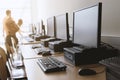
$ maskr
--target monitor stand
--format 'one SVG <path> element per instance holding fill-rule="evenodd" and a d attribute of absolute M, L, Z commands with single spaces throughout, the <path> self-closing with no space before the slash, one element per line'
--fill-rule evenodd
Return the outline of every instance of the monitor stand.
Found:
<path fill-rule="evenodd" d="M 49 48 L 55 52 L 63 52 L 63 48 L 68 47 L 72 47 L 73 45 L 71 41 L 67 41 L 59 40 L 60 41 L 55 41 L 49 42 Z"/>

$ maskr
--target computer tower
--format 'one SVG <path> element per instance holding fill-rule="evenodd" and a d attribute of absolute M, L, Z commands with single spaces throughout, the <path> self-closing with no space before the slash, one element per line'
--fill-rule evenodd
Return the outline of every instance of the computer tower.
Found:
<path fill-rule="evenodd" d="M 49 42 L 49 48 L 55 52 L 63 52 L 63 48 L 68 47 L 72 47 L 72 42 L 71 41 L 67 41 L 57 40 L 59 41 L 55 41 Z"/>
<path fill-rule="evenodd" d="M 75 48 L 69 47 L 71 48 L 64 48 L 64 56 L 67 61 L 76 66 L 80 65 L 80 60 L 82 51 L 74 49 Z"/>
<path fill-rule="evenodd" d="M 49 42 L 56 41 L 60 40 L 61 39 L 51 38 L 47 38 L 45 39 L 41 39 L 41 44 L 45 46 L 43 47 L 48 47 L 49 43 Z"/>
<path fill-rule="evenodd" d="M 73 47 L 71 48 L 64 48 L 64 55 L 67 60 L 71 63 L 75 65 L 79 65 L 90 64 L 95 64 L 100 62 L 98 61 L 108 58 L 113 57 L 118 55 L 119 53 L 116 49 L 110 48 L 106 47 L 108 46 L 104 47 L 103 46 L 99 48 L 89 48 L 81 47 L 83 48 L 79 50 Z"/>
<path fill-rule="evenodd" d="M 34 38 L 36 41 L 41 41 L 41 39 L 45 39 L 50 37 L 48 36 L 43 35 L 45 36 L 38 35 L 35 35 Z"/>

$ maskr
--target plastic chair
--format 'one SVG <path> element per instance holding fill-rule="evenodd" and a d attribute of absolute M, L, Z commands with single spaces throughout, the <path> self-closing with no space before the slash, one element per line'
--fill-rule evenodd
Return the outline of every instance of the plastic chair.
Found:
<path fill-rule="evenodd" d="M 6 63 L 7 59 L 6 54 L 3 48 L 0 47 L 0 79 L 3 80 L 7 80 L 8 76 L 8 70 L 6 66 Z"/>

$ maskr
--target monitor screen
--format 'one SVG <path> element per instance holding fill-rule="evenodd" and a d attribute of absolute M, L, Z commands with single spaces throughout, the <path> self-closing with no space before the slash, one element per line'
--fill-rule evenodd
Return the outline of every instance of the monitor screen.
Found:
<path fill-rule="evenodd" d="M 55 37 L 55 17 L 54 16 L 47 19 L 47 36 L 54 37 Z"/>
<path fill-rule="evenodd" d="M 69 40 L 69 33 L 68 20 L 68 13 L 64 13 L 66 14 L 60 14 L 62 15 L 55 16 L 55 20 L 56 32 L 56 38 L 62 39 L 65 40 Z"/>
<path fill-rule="evenodd" d="M 99 3 L 99 4 L 86 8 L 80 10 L 73 13 L 73 43 L 75 43 L 85 47 L 91 48 L 95 48 L 99 47 L 100 43 L 101 31 L 101 17 L 102 7 L 102 3 Z"/>

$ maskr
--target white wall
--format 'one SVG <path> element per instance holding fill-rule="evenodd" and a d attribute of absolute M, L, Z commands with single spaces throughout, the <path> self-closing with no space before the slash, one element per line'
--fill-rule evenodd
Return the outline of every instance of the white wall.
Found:
<path fill-rule="evenodd" d="M 67 12 L 68 12 L 69 16 L 69 22 L 70 26 L 73 26 L 73 19 L 72 21 L 73 17 L 72 15 L 73 11 L 74 11 L 84 8 L 88 6 L 96 4 L 99 1 L 101 1 L 103 4 L 102 22 L 102 35 L 116 36 L 120 36 L 120 11 L 119 9 L 120 5 L 119 7 L 120 0 L 37 0 L 37 4 L 38 8 L 36 9 L 37 11 L 35 12 L 38 12 L 38 16 L 37 19 L 38 21 L 42 19 L 43 19 L 46 25 L 46 19 L 49 17 L 61 14 Z"/>
<path fill-rule="evenodd" d="M 103 28 L 102 31 L 103 35 L 115 36 L 120 37 L 120 9 L 119 11 L 120 4 L 120 0 L 101 0 L 103 3 L 103 12 L 102 27 Z"/>
<path fill-rule="evenodd" d="M 37 4 L 37 0 L 31 0 L 31 7 L 32 11 L 31 9 L 32 16 L 31 14 L 32 18 L 32 23 L 36 23 L 38 19 L 39 14 L 38 16 L 38 14 L 39 10 Z"/>

